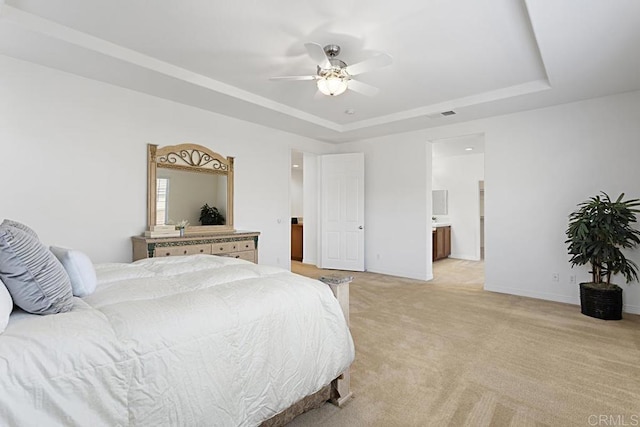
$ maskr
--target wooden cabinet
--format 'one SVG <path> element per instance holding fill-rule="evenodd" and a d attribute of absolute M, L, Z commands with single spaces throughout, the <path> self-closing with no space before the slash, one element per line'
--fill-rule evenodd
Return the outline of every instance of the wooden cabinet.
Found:
<path fill-rule="evenodd" d="M 132 236 L 133 252 L 133 260 L 156 257 L 202 254 L 220 255 L 242 259 L 256 263 L 258 262 L 258 240 L 259 232 L 236 231 L 227 233 L 221 233 L 213 235 L 197 235 L 181 237 L 157 238 L 150 238 L 142 236 Z"/>
<path fill-rule="evenodd" d="M 432 232 L 432 260 L 435 261 L 440 259 L 447 258 L 451 253 L 451 226 L 435 227 Z"/>
<path fill-rule="evenodd" d="M 291 224 L 291 260 L 302 261 L 303 257 L 303 224 Z"/>

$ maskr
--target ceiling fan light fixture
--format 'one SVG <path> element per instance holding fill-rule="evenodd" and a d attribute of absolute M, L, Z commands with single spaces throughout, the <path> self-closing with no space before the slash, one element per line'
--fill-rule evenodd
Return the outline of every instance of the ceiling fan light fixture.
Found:
<path fill-rule="evenodd" d="M 349 77 L 341 70 L 331 70 L 320 74 L 321 74 L 317 81 L 318 90 L 322 93 L 329 96 L 337 96 L 345 92 L 348 88 Z"/>
<path fill-rule="evenodd" d="M 348 89 L 366 96 L 373 96 L 378 93 L 378 89 L 351 77 L 374 69 L 388 65 L 393 61 L 389 54 L 378 54 L 370 58 L 352 65 L 348 65 L 337 57 L 341 48 L 337 45 L 328 45 L 323 48 L 320 44 L 309 42 L 304 45 L 309 55 L 317 64 L 316 75 L 271 77 L 271 80 L 285 80 L 294 81 L 315 80 L 319 93 L 329 96 L 339 96 Z"/>

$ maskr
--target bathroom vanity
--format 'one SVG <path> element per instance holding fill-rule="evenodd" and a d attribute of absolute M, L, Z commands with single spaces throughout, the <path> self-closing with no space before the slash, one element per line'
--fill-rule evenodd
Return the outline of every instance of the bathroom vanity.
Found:
<path fill-rule="evenodd" d="M 451 225 L 446 223 L 433 223 L 432 228 L 432 260 L 435 261 L 449 257 L 451 253 Z"/>

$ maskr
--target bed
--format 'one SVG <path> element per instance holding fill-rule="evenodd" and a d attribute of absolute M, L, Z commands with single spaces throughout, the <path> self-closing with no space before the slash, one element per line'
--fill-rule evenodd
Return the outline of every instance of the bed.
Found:
<path fill-rule="evenodd" d="M 73 297 L 71 311 L 50 315 L 34 315 L 14 308 L 5 331 L 0 336 L 0 425 L 14 426 L 88 426 L 158 426 L 162 425 L 255 426 L 273 418 L 297 402 L 322 390 L 347 371 L 354 358 L 354 345 L 340 305 L 326 284 L 278 268 L 254 264 L 243 260 L 209 255 L 192 255 L 163 258 L 150 258 L 127 264 L 102 264 L 96 266 L 97 286 L 94 292 L 82 298 Z"/>

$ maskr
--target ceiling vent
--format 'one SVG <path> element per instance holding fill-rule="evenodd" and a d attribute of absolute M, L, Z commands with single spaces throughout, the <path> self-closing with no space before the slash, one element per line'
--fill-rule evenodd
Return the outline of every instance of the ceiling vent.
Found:
<path fill-rule="evenodd" d="M 456 114 L 456 112 L 452 110 L 448 110 L 450 111 L 446 111 L 439 113 L 443 116 L 448 117 L 446 116 L 451 116 Z"/>

